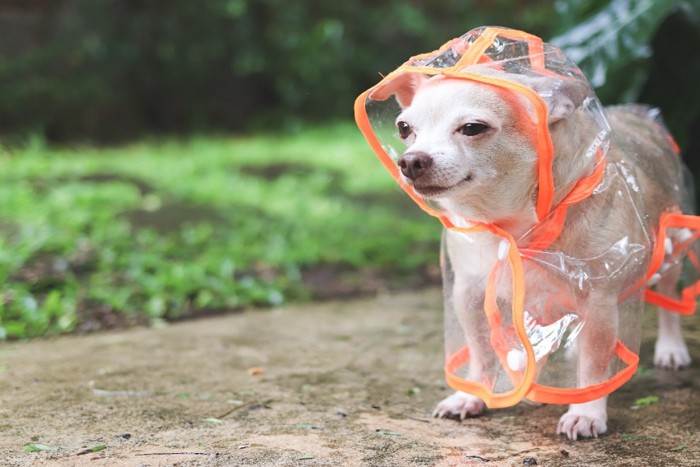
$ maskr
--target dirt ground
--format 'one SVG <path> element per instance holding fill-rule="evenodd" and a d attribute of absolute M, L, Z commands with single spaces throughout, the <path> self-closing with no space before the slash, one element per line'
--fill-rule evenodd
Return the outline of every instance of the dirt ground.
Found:
<path fill-rule="evenodd" d="M 563 407 L 522 404 L 510 409 L 490 411 L 484 416 L 461 423 L 429 417 L 435 402 L 450 393 L 442 377 L 442 310 L 439 290 L 386 295 L 375 298 L 252 311 L 162 327 L 0 345 L 0 465 L 124 466 L 411 466 L 514 465 L 581 466 L 700 465 L 700 316 L 685 319 L 694 363 L 691 369 L 675 373 L 651 369 L 654 314 L 649 313 L 640 373 L 611 397 L 609 433 L 600 439 L 572 442 L 553 434 Z M 637 398 L 657 395 L 659 402 L 632 410 Z M 53 449 L 33 453 L 23 450 L 30 445 Z"/>

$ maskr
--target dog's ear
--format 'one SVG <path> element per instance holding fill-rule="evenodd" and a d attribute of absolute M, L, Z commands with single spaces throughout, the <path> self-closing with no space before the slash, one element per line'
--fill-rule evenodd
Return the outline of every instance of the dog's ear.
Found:
<path fill-rule="evenodd" d="M 483 75 L 504 78 L 529 86 L 543 98 L 548 108 L 548 124 L 551 125 L 569 116 L 578 107 L 591 92 L 589 85 L 584 82 L 570 78 L 555 76 L 535 76 L 503 72 L 490 66 L 482 65 L 473 65 L 463 70 Z"/>
<path fill-rule="evenodd" d="M 543 77 L 534 79 L 530 84 L 534 90 L 538 92 L 545 102 L 548 108 L 548 125 L 551 125 L 569 116 L 576 108 L 580 106 L 589 93 L 590 89 L 586 84 L 576 80 Z"/>
<path fill-rule="evenodd" d="M 417 90 L 428 78 L 427 76 L 415 73 L 406 73 L 398 76 L 391 80 L 387 83 L 375 89 L 369 96 L 372 100 L 387 100 L 391 95 L 395 95 L 398 102 L 403 110 L 410 105 Z"/>

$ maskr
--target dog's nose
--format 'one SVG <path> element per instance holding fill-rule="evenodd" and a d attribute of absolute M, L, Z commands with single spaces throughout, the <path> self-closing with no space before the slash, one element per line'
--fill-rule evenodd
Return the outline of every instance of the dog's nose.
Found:
<path fill-rule="evenodd" d="M 411 180 L 415 180 L 422 176 L 426 171 L 426 170 L 432 166 L 433 160 L 429 154 L 422 152 L 418 152 L 414 153 L 406 153 L 398 160 L 398 164 L 404 176 Z"/>

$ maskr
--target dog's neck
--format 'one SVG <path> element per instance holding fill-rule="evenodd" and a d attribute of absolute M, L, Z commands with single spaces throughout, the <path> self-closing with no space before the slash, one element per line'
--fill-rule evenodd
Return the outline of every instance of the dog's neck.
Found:
<path fill-rule="evenodd" d="M 521 200 L 523 206 L 517 210 L 517 214 L 513 214 L 513 209 L 509 215 L 499 215 L 492 210 L 485 212 L 478 211 L 473 207 L 483 205 L 482 203 L 469 203 L 457 202 L 446 200 L 440 203 L 445 210 L 450 213 L 449 218 L 456 226 L 470 226 L 476 223 L 481 223 L 494 225 L 512 235 L 514 239 L 518 240 L 524 237 L 538 223 L 535 208 L 535 198 L 534 194 L 526 200 Z"/>

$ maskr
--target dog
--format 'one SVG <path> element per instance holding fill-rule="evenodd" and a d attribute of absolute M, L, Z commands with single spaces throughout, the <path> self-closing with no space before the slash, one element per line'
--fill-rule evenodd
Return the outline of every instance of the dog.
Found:
<path fill-rule="evenodd" d="M 521 104 L 493 87 L 467 80 L 438 75 L 407 74 L 396 79 L 380 92 L 386 96 L 394 95 L 402 110 L 395 121 L 397 135 L 406 145 L 397 162 L 399 176 L 417 197 L 459 217 L 498 226 L 516 239 L 523 238 L 537 223 L 537 147 L 531 136 L 532 128 L 519 117 Z M 686 203 L 679 187 L 683 185 L 678 159 L 668 138 L 661 137 L 658 125 L 643 107 L 623 106 L 605 109 L 613 132 L 606 160 L 635 170 L 635 182 L 642 187 L 638 193 L 648 224 L 656 226 L 664 212 L 680 211 Z M 549 77 L 508 76 L 504 71 L 501 75 L 534 89 L 555 88 L 557 92 L 542 95 L 547 107 L 547 124 L 554 150 L 552 170 L 556 206 L 582 176 L 592 170 L 593 160 L 574 156 L 581 128 L 588 125 L 581 107 L 588 91 L 577 83 L 564 81 L 552 85 Z M 608 251 L 621 236 L 643 244 L 649 237 L 635 217 L 639 212 L 618 206 L 613 189 L 596 194 L 587 205 L 586 211 L 567 216 L 564 228 L 554 242 L 556 249 L 573 258 L 593 258 Z M 579 298 L 588 321 L 578 337 L 578 348 L 573 358 L 578 358 L 580 387 L 594 385 L 609 378 L 609 362 L 614 352 L 618 322 L 617 300 L 629 277 L 620 277 L 605 282 Z M 463 295 L 481 278 L 488 274 L 499 254 L 497 241 L 466 241 L 460 233 L 447 229 L 443 237 L 444 260 L 450 261 L 453 276 L 452 297 L 456 309 L 470 307 Z M 573 439 L 597 437 L 607 431 L 607 395 L 588 402 L 571 404 L 558 423 L 557 432 Z M 679 315 L 660 308 L 654 362 L 657 367 L 676 370 L 690 365 L 690 357 L 681 332 Z M 481 415 L 485 409 L 485 401 L 474 395 L 458 391 L 437 404 L 434 416 L 462 419 Z M 473 336 L 466 339 L 472 361 L 469 378 L 478 380 L 489 357 L 482 354 Z M 666 275 L 657 285 L 658 290 L 675 296 L 679 270 Z M 502 73 L 472 64 L 472 71 L 494 75 Z M 459 323 L 472 331 L 479 327 L 466 318 Z"/>

